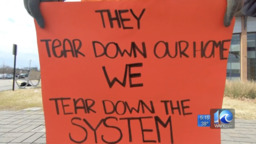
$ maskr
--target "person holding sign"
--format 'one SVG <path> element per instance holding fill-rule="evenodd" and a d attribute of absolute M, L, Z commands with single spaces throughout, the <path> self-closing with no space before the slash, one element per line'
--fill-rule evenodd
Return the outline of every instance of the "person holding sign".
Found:
<path fill-rule="evenodd" d="M 232 35 L 234 20 L 229 24 L 233 16 L 242 7 L 242 1 L 233 1 L 216 0 L 212 1 L 198 0 L 147 0 L 143 1 L 137 0 L 103 1 L 93 2 L 92 0 L 85 3 L 43 3 L 26 0 L 25 4 L 30 14 L 36 18 L 35 22 L 42 77 L 42 90 L 46 131 L 46 139 L 48 144 L 78 143 L 120 143 L 124 144 L 131 143 L 147 143 L 178 144 L 197 143 L 220 144 L 220 129 L 211 129 L 209 124 L 222 124 L 219 120 L 225 113 L 217 111 L 211 109 L 221 109 L 222 105 L 226 74 L 226 67 Z M 224 12 L 226 13 L 225 20 L 223 25 Z M 217 120 L 213 119 L 215 112 Z M 33 4 L 37 4 L 32 9 Z"/>
<path fill-rule="evenodd" d="M 241 14 L 249 16 L 256 16 L 256 0 L 244 0 L 246 1 L 240 0 L 227 0 L 227 6 L 225 15 L 224 20 L 224 24 L 227 28 L 229 26 L 233 18 L 236 14 Z M 34 17 L 41 28 L 44 28 L 44 20 L 39 9 L 40 2 L 54 2 L 58 1 L 62 2 L 66 0 L 24 0 L 24 4 L 26 9 L 31 16 Z M 80 0 L 83 1 L 87 1 L 85 0 Z"/>

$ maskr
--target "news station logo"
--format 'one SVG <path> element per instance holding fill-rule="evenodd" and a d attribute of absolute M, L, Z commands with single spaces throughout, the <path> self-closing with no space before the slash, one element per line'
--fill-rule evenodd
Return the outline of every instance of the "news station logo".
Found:
<path fill-rule="evenodd" d="M 211 109 L 210 112 L 211 121 L 211 125 L 210 127 L 214 129 L 221 129 L 219 128 L 225 129 L 234 128 L 235 126 L 235 110 L 233 109 Z"/>

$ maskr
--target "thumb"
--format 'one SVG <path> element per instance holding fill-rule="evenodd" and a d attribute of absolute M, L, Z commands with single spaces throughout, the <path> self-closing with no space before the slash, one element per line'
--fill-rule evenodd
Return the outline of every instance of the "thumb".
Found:
<path fill-rule="evenodd" d="M 29 11 L 30 9 L 30 14 L 35 18 L 38 24 L 41 28 L 44 28 L 44 20 L 42 14 L 41 14 L 39 6 L 40 6 L 40 0 L 29 0 L 28 5 Z"/>
<path fill-rule="evenodd" d="M 227 0 L 227 5 L 225 14 L 224 19 L 224 25 L 227 27 L 230 25 L 233 18 L 236 13 L 237 12 L 241 9 L 242 5 L 242 0 Z"/>

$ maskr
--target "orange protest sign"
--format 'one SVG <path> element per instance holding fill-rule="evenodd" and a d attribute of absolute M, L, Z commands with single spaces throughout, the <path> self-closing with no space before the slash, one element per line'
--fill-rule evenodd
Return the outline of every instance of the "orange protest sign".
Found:
<path fill-rule="evenodd" d="M 80 143 L 137 143 L 177 143 L 197 143 L 220 143 L 220 130 L 197 126 L 197 116 L 203 114 L 209 114 L 211 108 L 221 108 L 224 90 L 226 67 L 233 27 L 224 27 L 223 20 L 226 2 L 222 0 L 207 1 L 203 0 L 164 0 L 160 1 L 152 0 L 145 1 L 98 2 L 70 3 L 42 3 L 41 8 L 47 26 L 43 30 L 36 25 L 42 77 L 42 89 L 46 128 L 47 144 Z"/>

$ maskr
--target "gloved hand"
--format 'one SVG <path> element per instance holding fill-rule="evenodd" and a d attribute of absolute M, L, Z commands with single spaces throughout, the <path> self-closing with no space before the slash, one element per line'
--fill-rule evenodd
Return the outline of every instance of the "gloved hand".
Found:
<path fill-rule="evenodd" d="M 227 6 L 224 18 L 224 24 L 226 27 L 229 26 L 234 16 L 238 15 L 251 16 L 256 17 L 256 0 L 227 0 Z"/>
<path fill-rule="evenodd" d="M 39 8 L 40 2 L 45 2 L 60 1 L 64 1 L 62 0 L 24 0 L 24 4 L 27 11 L 32 17 L 36 19 L 37 22 L 41 28 L 44 28 L 44 20 Z"/>
<path fill-rule="evenodd" d="M 224 19 L 224 26 L 228 27 L 230 24 L 234 16 L 238 14 L 241 14 L 241 10 L 243 6 L 243 0 L 227 0 L 227 5 L 225 14 Z"/>

